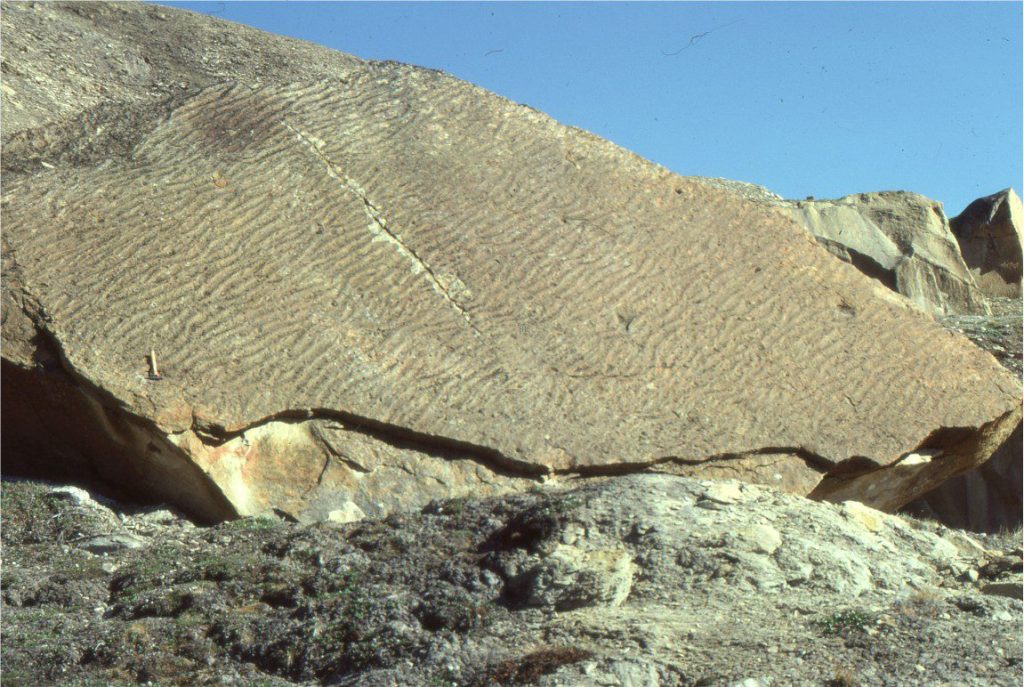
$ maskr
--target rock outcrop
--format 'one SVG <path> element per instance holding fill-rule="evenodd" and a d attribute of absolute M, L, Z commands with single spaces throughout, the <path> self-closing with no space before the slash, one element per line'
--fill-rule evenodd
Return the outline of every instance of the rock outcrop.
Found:
<path fill-rule="evenodd" d="M 985 301 L 965 263 L 940 204 L 918 194 L 900 191 L 856 194 L 833 200 L 784 201 L 778 205 L 812 233 L 829 251 L 910 300 L 926 311 L 938 315 L 985 312 Z"/>
<path fill-rule="evenodd" d="M 936 315 L 947 328 L 964 334 L 993 355 L 1020 379 L 1021 344 L 1020 261 L 1020 201 L 1011 189 L 974 202 L 961 216 L 949 221 L 955 234 L 976 237 L 960 240 L 967 263 L 955 255 L 956 250 L 939 204 L 915 193 L 893 192 L 854 195 L 831 201 L 788 201 L 758 185 L 722 179 L 698 178 L 701 182 L 761 204 L 779 207 L 805 225 L 830 252 Z M 1022 512 L 1021 466 L 1022 462 L 1020 423 L 987 463 L 953 478 L 905 506 L 908 512 L 936 519 L 948 525 L 981 532 L 992 532 L 1020 527 Z M 718 477 L 735 477 L 740 473 L 734 467 L 717 466 L 703 474 Z M 987 265 L 970 269 L 980 288 L 975 288 L 965 273 L 964 264 Z M 1001 297 L 1017 292 L 1016 300 Z M 1001 275 L 1010 275 L 1009 287 Z M 793 475 L 784 482 L 795 485 Z M 893 269 L 881 268 L 887 262 Z"/>
<path fill-rule="evenodd" d="M 950 220 L 951 228 L 959 243 L 965 261 L 983 292 L 990 297 L 1021 297 L 1022 267 L 1022 246 L 1024 242 L 1024 208 L 1019 197 L 1012 189 L 1006 189 L 995 194 L 975 200 L 958 216 Z"/>
<path fill-rule="evenodd" d="M 668 172 L 609 143 L 438 72 L 390 63 L 370 63 L 155 5 L 39 5 L 5 7 L 6 78 L 4 147 L 3 428 L 5 463 L 96 478 L 157 497 L 211 520 L 275 509 L 302 519 L 350 520 L 420 505 L 434 498 L 519 488 L 544 477 L 604 475 L 651 469 L 686 472 L 701 466 L 736 468 L 746 480 L 773 482 L 831 500 L 856 499 L 889 511 L 987 459 L 1020 419 L 1020 384 L 988 356 L 823 250 L 797 223 L 768 207 Z M 41 72 L 33 57 L 74 49 L 68 64 L 107 64 L 102 83 L 74 71 Z M 166 36 L 192 37 L 171 46 Z"/>
<path fill-rule="evenodd" d="M 1021 424 L 985 464 L 951 479 L 906 506 L 907 512 L 936 519 L 950 526 L 981 532 L 993 532 L 1020 527 L 1022 515 L 1021 467 L 1022 463 Z M 996 280 L 996 288 L 988 290 L 986 302 L 988 312 L 975 312 L 979 296 L 971 289 L 969 312 L 954 312 L 937 317 L 947 329 L 964 334 L 980 347 L 992 354 L 1019 379 L 1021 375 L 1021 301 L 999 296 L 1007 289 L 996 268 L 987 278 Z M 806 226 L 838 257 L 857 266 L 894 290 L 899 290 L 895 276 L 879 270 L 877 261 L 858 259 L 858 241 L 863 243 L 866 232 L 849 231 L 851 227 L 863 227 L 866 221 L 847 208 L 848 213 L 828 212 L 830 222 L 821 225 L 823 214 L 812 213 L 815 219 Z M 994 264 L 998 262 L 997 255 L 1019 254 L 1019 244 L 1009 237 L 1021 223 L 1013 224 L 1013 203 L 1020 203 L 1011 189 L 975 202 L 971 213 L 965 213 L 963 226 L 983 227 L 991 216 L 1002 240 L 975 241 L 980 254 Z M 809 203 L 834 204 L 840 201 L 787 201 L 762 186 L 724 179 L 695 178 L 708 185 L 724 189 L 754 202 L 783 208 L 799 220 L 806 219 L 804 212 L 797 210 Z M 932 211 L 916 213 L 920 220 L 917 232 L 926 239 L 940 235 L 944 253 L 948 255 L 950 242 L 946 230 L 935 231 L 935 215 L 942 216 L 938 204 L 915 194 L 891 193 L 882 194 Z M 954 280 L 954 294 L 931 291 L 924 308 L 941 314 L 957 293 L 963 293 L 963 282 Z M 735 477 L 743 472 L 735 466 L 717 466 L 703 474 L 714 477 Z M 904 245 L 914 244 L 914 223 L 911 216 L 900 229 Z M 888 221 L 884 214 L 876 216 L 880 226 Z M 875 232 L 875 237 L 894 232 L 892 226 L 885 232 Z M 993 234 L 991 227 L 986 227 L 978 235 Z M 981 278 L 980 270 L 972 270 L 974 277 Z M 784 480 L 793 486 L 793 475 Z M 856 199 L 863 196 L 851 196 L 840 200 Z M 959 218 L 950 221 L 956 227 Z"/>

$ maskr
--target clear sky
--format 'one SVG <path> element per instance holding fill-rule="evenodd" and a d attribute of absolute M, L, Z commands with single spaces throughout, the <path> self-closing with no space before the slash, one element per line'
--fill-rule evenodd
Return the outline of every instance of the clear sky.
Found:
<path fill-rule="evenodd" d="M 563 123 L 590 130 L 680 174 L 723 177 L 761 184 L 787 198 L 832 197 L 866 191 L 900 189 L 915 191 L 943 202 L 949 215 L 958 214 L 972 199 L 1011 186 L 1022 191 L 1022 2 L 903 3 L 562 3 L 162 2 L 278 33 L 308 40 L 366 59 L 388 59 L 439 69 L 544 112 Z"/>

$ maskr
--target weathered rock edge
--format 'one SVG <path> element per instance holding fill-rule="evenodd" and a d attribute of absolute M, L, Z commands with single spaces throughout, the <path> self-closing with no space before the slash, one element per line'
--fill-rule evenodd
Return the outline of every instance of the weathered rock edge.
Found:
<path fill-rule="evenodd" d="M 836 199 L 787 202 L 783 206 L 800 223 L 805 226 L 831 253 L 855 266 L 934 315 L 961 313 L 988 313 L 985 298 L 968 269 L 940 203 L 916 193 L 898 191 L 855 194 Z"/>
<path fill-rule="evenodd" d="M 407 444 L 412 439 L 470 460 L 526 473 L 602 474 L 697 462 L 713 457 L 742 458 L 764 451 L 791 452 L 802 466 L 810 455 L 849 474 L 851 453 L 867 453 L 856 469 L 901 460 L 938 427 L 963 424 L 969 433 L 1003 415 L 1020 390 L 964 345 L 946 338 L 933 343 L 938 328 L 910 314 L 851 270 L 832 264 L 794 225 L 696 187 L 589 134 L 559 126 L 547 118 L 445 76 L 398 65 L 369 65 L 344 72 L 339 85 L 286 79 L 272 88 L 213 84 L 169 105 L 166 118 L 139 118 L 159 125 L 126 151 L 115 146 L 104 160 L 105 143 L 86 157 L 61 156 L 68 136 L 55 136 L 54 155 L 34 177 L 15 175 L 3 208 L 13 227 L 10 254 L 18 253 L 29 266 L 30 288 L 5 264 L 5 305 L 44 290 L 38 301 L 53 309 L 52 317 L 40 309 L 30 327 L 4 322 L 5 361 L 27 369 L 38 365 L 36 340 L 43 334 L 60 350 L 60 365 L 73 377 L 111 397 L 103 409 L 142 418 L 157 428 L 159 441 L 120 441 L 162 456 L 168 442 L 191 457 L 237 510 L 286 507 L 303 493 L 255 495 L 249 502 L 237 496 L 255 483 L 265 490 L 281 474 L 292 478 L 294 492 L 327 483 L 326 492 L 352 491 L 364 473 L 313 435 L 339 431 L 358 443 L 360 423 Z M 370 391 L 352 386 L 344 367 L 326 369 L 316 385 L 288 388 L 288 375 L 237 382 L 216 345 L 223 343 L 200 326 L 192 337 L 186 330 L 236 304 L 261 275 L 245 273 L 246 284 L 225 280 L 212 284 L 213 301 L 187 321 L 139 317 L 154 292 L 133 293 L 114 270 L 89 270 L 131 238 L 129 256 L 161 256 L 150 261 L 172 273 L 190 265 L 166 251 L 168 238 L 202 220 L 201 230 L 221 233 L 237 216 L 205 218 L 227 202 L 219 190 L 262 200 L 269 194 L 252 156 L 265 165 L 280 158 L 312 195 L 292 219 L 309 221 L 317 195 L 328 197 L 331 214 L 322 218 L 357 248 L 367 245 L 364 222 L 387 249 L 374 253 L 372 279 L 392 279 L 398 294 L 439 330 L 430 336 L 457 346 L 450 358 L 456 361 L 490 361 L 489 350 L 522 335 L 546 352 L 542 362 L 559 364 L 557 385 L 524 360 L 496 357 L 493 362 L 512 366 L 471 386 L 471 393 L 492 415 L 465 427 L 467 409 L 431 403 L 409 408 L 401 402 L 409 376 L 382 381 Z M 486 322 L 489 308 L 502 307 L 502 321 L 524 322 L 524 315 L 501 302 L 487 303 L 487 290 L 503 279 L 518 295 L 525 282 L 546 282 L 570 267 L 580 274 L 611 273 L 611 279 L 589 290 L 570 280 L 556 284 L 555 311 L 539 313 L 528 332 L 509 333 L 489 324 L 497 339 L 481 344 L 482 331 L 473 318 Z M 538 250 L 514 260 L 512 274 L 474 266 L 474 235 L 462 232 L 462 224 L 494 231 L 502 240 L 513 227 L 511 217 L 487 212 L 489 205 L 528 217 L 527 227 L 513 243 Z M 155 339 L 174 344 L 172 350 L 204 353 L 194 370 L 174 367 L 168 381 L 154 384 L 131 375 L 137 358 Z M 473 143 L 507 160 L 487 166 L 466 152 L 434 170 L 429 142 L 417 159 L 415 143 L 429 134 Z M 835 406 L 851 372 L 869 363 L 900 365 L 898 352 L 921 361 L 916 380 L 903 368 L 869 380 L 871 393 L 849 388 L 847 406 Z M 151 172 L 175 192 L 153 202 L 171 218 L 138 219 L 141 188 L 131 185 Z M 306 464 L 298 465 L 291 454 L 250 452 L 246 432 L 288 426 L 289 432 L 260 437 L 270 444 L 298 441 Z M 845 347 L 862 348 L 853 359 L 836 334 L 807 360 L 807 345 L 821 345 L 819 334 L 809 327 L 818 316 L 856 333 Z M 423 345 L 399 341 L 408 357 L 440 374 L 444 356 L 429 338 Z M 915 410 L 890 430 L 904 435 L 863 439 L 864 429 L 895 418 L 880 404 L 879 388 L 897 411 Z M 790 375 L 791 392 L 739 374 L 768 362 Z M 313 137 L 325 127 L 337 133 L 340 116 L 368 138 L 401 135 L 390 147 L 371 140 L 364 151 L 362 136 Z M 449 108 L 426 122 L 442 129 L 407 128 L 406 113 L 422 114 L 429 103 Z M 712 392 L 696 409 L 688 398 L 698 386 L 720 386 L 740 398 L 716 398 Z M 452 226 L 421 226 L 426 209 L 441 211 L 448 200 Z M 540 410 L 510 402 L 518 385 L 534 386 Z M 113 310 L 94 303 L 100 292 L 125 299 L 127 324 Z M 382 448 L 376 439 L 367 451 L 400 468 L 409 455 Z M 690 341 L 679 337 L 680 324 L 711 331 L 718 339 Z M 756 297 L 775 296 L 773 306 L 743 301 L 753 280 L 765 281 Z M 913 342 L 878 347 L 872 339 L 895 329 Z M 738 247 L 762 231 L 768 259 Z M 203 233 L 179 238 L 187 247 L 200 246 L 199 260 L 211 252 Z M 44 394 L 37 407 L 50 403 L 42 417 L 61 414 L 60 394 Z M 936 468 L 919 467 L 899 483 L 914 497 L 913 483 Z M 157 474 L 166 477 L 183 468 L 172 449 Z M 342 502 L 322 506 L 344 518 L 364 506 Z M 438 170 L 475 179 L 498 170 L 498 175 L 464 187 Z M 27 441 L 25 430 L 5 421 L 5 439 Z M 707 255 L 722 256 L 719 284 L 707 268 Z M 686 389 L 678 366 L 695 365 L 694 387 Z M 270 351 L 265 370 L 272 373 L 289 359 Z M 374 129 L 380 119 L 389 127 L 388 108 L 398 112 L 394 132 Z M 684 229 L 707 251 L 695 255 L 683 238 Z M 786 325 L 768 333 L 762 325 L 768 313 Z M 426 187 L 439 177 L 450 182 L 445 195 Z M 462 370 L 446 370 L 448 388 L 463 381 Z M 359 96 L 349 111 L 336 107 L 329 99 L 350 99 Z M 678 278 L 662 281 L 668 273 L 693 281 L 689 292 L 679 288 Z M 262 350 L 279 342 L 255 338 L 247 344 Z M 334 422 L 339 427 L 309 426 L 290 433 L 302 422 Z M 273 293 L 264 293 L 256 307 L 276 306 Z M 499 117 L 495 132 L 483 132 L 480 122 Z M 419 282 L 399 279 L 412 262 Z M 937 412 L 932 406 L 942 395 L 955 401 Z M 567 419 L 571 430 L 551 443 L 545 432 L 565 431 Z M 482 305 L 471 304 L 471 287 L 483 292 Z M 565 305 L 575 304 L 583 314 L 566 318 Z M 103 218 L 126 213 L 112 230 Z M 759 414 L 779 407 L 787 413 L 763 419 Z M 38 133 L 44 149 L 49 149 L 48 126 Z M 576 261 L 567 265 L 551 265 L 551 255 Z M 803 423 L 776 431 L 774 420 Z M 313 362 L 322 362 L 323 350 L 306 350 Z M 555 180 L 573 180 L 544 197 Z M 135 204 L 127 210 L 118 204 L 118 192 Z M 964 460 L 972 464 L 987 457 L 970 451 Z M 754 422 L 742 432 L 732 423 L 752 418 Z M 49 451 L 48 458 L 67 460 L 67 451 Z M 196 287 L 185 279 L 173 296 Z M 483 372 L 466 363 L 465 379 Z M 419 189 L 427 207 L 409 201 Z M 486 482 L 490 475 L 477 475 L 462 483 Z M 835 355 L 839 371 L 822 369 Z M 263 208 L 262 216 L 275 216 L 280 207 Z M 696 357 L 679 359 L 689 343 Z M 781 394 L 777 404 L 755 396 Z M 171 232 L 141 236 L 141 228 Z M 353 349 L 377 342 L 355 339 Z M 520 167 L 542 159 L 547 167 Z M 382 409 L 380 395 L 395 394 Z M 184 207 L 188 223 L 173 215 Z M 706 405 L 710 419 L 694 414 Z M 108 463 L 107 474 L 125 480 Z M 173 479 L 162 479 L 165 489 L 174 489 Z M 180 195 L 182 182 L 197 184 Z M 565 391 L 569 397 L 559 401 L 551 394 Z M 670 311 L 651 295 L 668 299 Z M 679 422 L 672 437 L 666 422 Z M 595 336 L 603 343 L 587 350 Z M 96 412 L 94 424 L 107 430 Z M 448 260 L 450 272 L 436 268 Z M 467 111 L 477 119 L 458 119 Z M 99 460 L 104 450 L 90 451 Z"/>

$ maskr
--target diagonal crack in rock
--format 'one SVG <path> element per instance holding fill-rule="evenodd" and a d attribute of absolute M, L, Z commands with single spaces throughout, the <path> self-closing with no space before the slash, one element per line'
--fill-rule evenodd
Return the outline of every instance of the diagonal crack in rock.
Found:
<path fill-rule="evenodd" d="M 414 273 L 422 273 L 426 275 L 432 286 L 461 316 L 478 337 L 483 333 L 477 328 L 468 312 L 452 295 L 449 289 L 425 260 L 419 256 L 415 249 L 405 243 L 400 236 L 390 229 L 386 219 L 358 182 L 338 170 L 337 165 L 323 152 L 322 145 L 311 136 L 304 133 L 282 119 L 281 124 L 294 134 L 298 140 L 318 158 L 326 168 L 328 174 L 344 191 L 357 197 L 362 203 L 367 216 L 370 222 L 369 229 L 374 238 L 386 241 L 394 246 L 400 254 L 411 262 Z"/>

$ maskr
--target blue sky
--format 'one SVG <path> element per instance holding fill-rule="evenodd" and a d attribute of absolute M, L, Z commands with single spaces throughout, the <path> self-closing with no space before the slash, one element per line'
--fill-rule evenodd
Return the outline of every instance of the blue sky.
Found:
<path fill-rule="evenodd" d="M 1022 191 L 1022 3 L 494 3 L 163 2 L 273 32 L 305 39 L 367 59 L 388 59 L 439 69 L 545 112 L 561 122 L 587 129 L 683 175 L 722 176 L 760 184 L 788 198 L 831 197 L 866 191 L 904 188 L 942 201 L 953 216 L 975 198 L 1011 186 Z"/>

